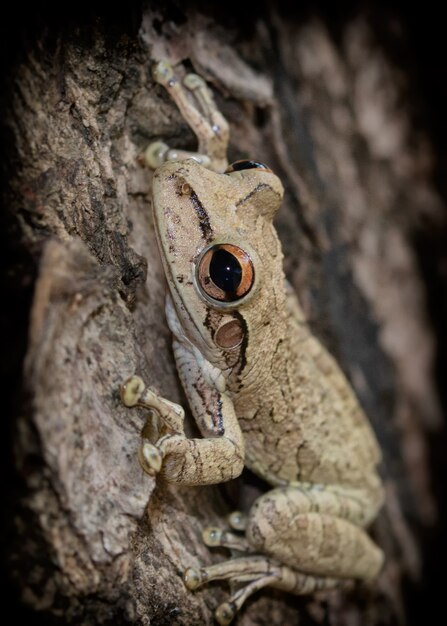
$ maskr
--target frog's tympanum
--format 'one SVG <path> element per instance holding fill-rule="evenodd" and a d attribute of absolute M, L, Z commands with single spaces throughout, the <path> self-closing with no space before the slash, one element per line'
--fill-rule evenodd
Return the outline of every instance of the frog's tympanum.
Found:
<path fill-rule="evenodd" d="M 154 77 L 166 88 L 199 139 L 199 153 L 178 152 L 159 141 L 147 148 L 146 159 L 155 170 L 153 182 L 153 210 L 157 237 L 169 290 L 166 305 L 167 320 L 173 335 L 173 348 L 178 372 L 202 438 L 187 438 L 184 433 L 184 412 L 181 407 L 157 395 L 135 375 L 122 386 L 122 397 L 125 405 L 148 407 L 159 425 L 157 438 L 144 432 L 139 456 L 145 472 L 182 485 L 201 485 L 224 482 L 237 477 L 245 466 L 273 487 L 258 499 L 247 513 L 234 512 L 229 518 L 229 529 L 206 528 L 203 534 L 206 545 L 231 548 L 233 557 L 209 567 L 187 569 L 183 578 L 189 590 L 219 578 L 236 584 L 237 591 L 215 611 L 219 624 L 228 624 L 252 592 L 268 585 L 297 595 L 332 588 L 346 579 L 374 580 L 381 568 L 384 555 L 363 530 L 375 517 L 383 501 L 383 490 L 376 468 L 380 455 L 374 434 L 348 382 L 333 358 L 310 331 L 296 296 L 284 279 L 281 248 L 272 220 L 283 199 L 283 187 L 278 177 L 264 164 L 246 159 L 227 166 L 228 127 L 202 78 L 192 74 L 180 81 L 165 61 L 155 66 Z"/>

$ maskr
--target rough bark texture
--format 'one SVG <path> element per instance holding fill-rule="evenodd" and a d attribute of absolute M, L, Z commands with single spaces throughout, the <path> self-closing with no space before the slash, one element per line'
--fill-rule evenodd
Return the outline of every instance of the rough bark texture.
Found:
<path fill-rule="evenodd" d="M 409 79 L 362 13 L 339 22 L 336 30 L 316 16 L 277 11 L 270 2 L 249 22 L 227 19 L 216 11 L 154 3 L 138 10 L 123 7 L 119 19 L 109 15 L 66 18 L 24 29 L 6 76 L 3 109 L 6 172 L 4 225 L 10 268 L 6 283 L 11 329 L 18 329 L 14 343 L 4 330 L 6 372 L 22 371 L 21 384 L 11 383 L 12 438 L 15 445 L 7 511 L 7 569 L 30 612 L 28 622 L 74 623 L 191 624 L 213 624 L 212 611 L 229 593 L 225 584 L 215 584 L 193 594 L 185 589 L 181 575 L 186 566 L 215 562 L 223 556 L 204 547 L 199 536 L 204 525 L 220 524 L 233 503 L 220 487 L 187 489 L 148 479 L 139 468 L 136 455 L 144 413 L 123 408 L 117 391 L 123 379 L 137 371 L 171 400 L 185 402 L 175 372 L 163 307 L 164 283 L 150 216 L 151 173 L 141 165 L 141 153 L 150 140 L 161 137 L 173 146 L 194 150 L 194 138 L 165 92 L 151 79 L 151 61 L 167 57 L 181 68 L 193 68 L 213 85 L 218 103 L 232 126 L 230 161 L 251 156 L 269 164 L 285 183 L 286 198 L 276 222 L 284 247 L 286 272 L 298 293 L 315 333 L 332 351 L 351 380 L 380 440 L 384 455 L 382 470 L 387 491 L 386 505 L 372 531 L 388 558 L 377 586 L 299 599 L 265 589 L 250 600 L 237 620 L 237 624 L 392 624 L 415 620 L 415 596 L 428 601 L 423 588 L 430 573 L 430 543 L 440 525 L 439 495 L 435 488 L 441 472 L 429 458 L 433 437 L 440 437 L 442 418 L 435 377 L 437 325 L 429 310 L 441 232 L 445 232 L 445 206 L 433 183 L 433 154 L 428 137 L 414 124 Z M 383 27 L 399 38 L 399 23 L 389 21 Z"/>

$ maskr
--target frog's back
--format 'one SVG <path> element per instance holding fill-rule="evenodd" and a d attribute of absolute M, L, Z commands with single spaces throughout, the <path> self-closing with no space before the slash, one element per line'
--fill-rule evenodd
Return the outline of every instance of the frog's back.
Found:
<path fill-rule="evenodd" d="M 282 336 L 277 342 L 277 349 L 268 356 L 270 360 L 267 368 L 265 352 L 261 370 L 268 373 L 266 377 L 258 376 L 259 385 L 243 389 L 235 398 L 235 408 L 246 439 L 247 466 L 273 484 L 284 484 L 292 481 L 349 486 L 370 491 L 380 490 L 380 483 L 375 468 L 380 459 L 380 452 L 373 432 L 347 380 L 334 359 L 312 334 L 306 323 L 295 294 L 288 292 Z M 253 354 L 252 370 L 256 371 L 256 358 Z M 277 331 L 281 335 L 280 322 L 277 318 Z"/>

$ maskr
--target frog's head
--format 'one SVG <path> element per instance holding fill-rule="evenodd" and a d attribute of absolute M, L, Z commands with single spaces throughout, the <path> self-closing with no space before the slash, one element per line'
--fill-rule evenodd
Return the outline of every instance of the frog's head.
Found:
<path fill-rule="evenodd" d="M 169 287 L 183 333 L 209 360 L 224 369 L 226 365 L 235 364 L 240 356 L 241 347 L 249 341 L 260 341 L 269 321 L 274 319 L 283 297 L 282 252 L 271 220 L 282 202 L 283 190 L 281 182 L 265 165 L 251 161 L 241 161 L 230 166 L 224 174 L 212 172 L 193 160 L 189 159 L 181 162 L 167 162 L 155 171 L 153 185 L 153 206 L 156 230 L 161 254 Z"/>

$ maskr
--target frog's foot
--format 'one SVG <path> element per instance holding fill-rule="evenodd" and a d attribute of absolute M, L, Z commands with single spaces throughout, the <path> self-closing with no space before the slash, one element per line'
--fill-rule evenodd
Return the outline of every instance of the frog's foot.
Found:
<path fill-rule="evenodd" d="M 281 565 L 272 559 L 264 556 L 252 556 L 235 559 L 231 559 L 221 563 L 204 568 L 189 568 L 184 575 L 185 584 L 190 590 L 194 590 L 202 585 L 214 580 L 224 579 L 236 584 L 249 583 L 242 586 L 225 602 L 216 609 L 215 616 L 219 624 L 226 625 L 231 622 L 248 597 L 263 587 L 270 586 L 299 595 L 312 593 L 317 590 L 333 588 L 340 582 L 336 579 L 311 576 L 297 572 L 286 566 Z"/>
<path fill-rule="evenodd" d="M 164 86 L 177 105 L 182 115 L 198 138 L 199 146 L 199 153 L 192 153 L 170 149 L 164 142 L 156 142 L 150 145 L 145 154 L 146 160 L 150 167 L 155 168 L 167 160 L 178 160 L 188 158 L 194 158 L 206 167 L 218 172 L 224 172 L 228 164 L 226 155 L 229 138 L 229 128 L 227 122 L 216 106 L 211 92 L 202 78 L 195 74 L 187 74 L 181 83 L 174 73 L 172 66 L 166 61 L 160 61 L 153 66 L 153 76 L 155 81 Z"/>

